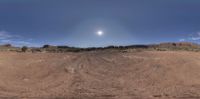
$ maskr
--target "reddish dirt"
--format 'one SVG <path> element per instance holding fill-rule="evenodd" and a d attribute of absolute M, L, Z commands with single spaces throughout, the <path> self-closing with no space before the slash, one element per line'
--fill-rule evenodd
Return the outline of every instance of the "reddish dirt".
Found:
<path fill-rule="evenodd" d="M 161 52 L 155 51 L 133 52 L 121 53 L 123 52 L 110 52 L 101 51 L 97 52 L 66 53 L 24 53 L 4 52 L 0 52 L 0 99 L 75 99 L 200 99 L 200 53 L 196 52 L 172 51 L 167 51 Z"/>

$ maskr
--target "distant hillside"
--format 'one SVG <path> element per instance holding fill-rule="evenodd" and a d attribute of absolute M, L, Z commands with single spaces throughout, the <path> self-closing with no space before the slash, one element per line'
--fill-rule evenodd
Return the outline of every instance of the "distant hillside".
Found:
<path fill-rule="evenodd" d="M 20 48 L 19 47 L 15 47 L 10 44 L 3 44 L 5 45 L 0 45 L 0 51 L 20 51 Z"/>
<path fill-rule="evenodd" d="M 177 43 L 161 43 L 160 42 L 159 47 L 199 47 L 199 45 L 195 43 L 185 42 L 181 42 Z"/>
<path fill-rule="evenodd" d="M 66 45 L 61 46 L 45 45 L 42 47 L 34 48 L 36 47 L 31 47 L 26 51 L 35 52 L 72 52 L 89 51 L 106 50 L 123 50 L 132 49 L 149 50 L 165 51 L 170 50 L 177 50 L 194 51 L 200 51 L 200 45 L 199 45 L 195 43 L 187 42 L 168 42 L 166 43 L 155 44 L 143 45 L 137 45 L 121 46 L 113 46 L 113 45 L 105 47 L 97 47 L 81 48 L 65 46 Z M 14 47 L 10 44 L 6 44 L 4 45 L 0 45 L 0 51 L 20 51 L 20 48 L 18 47 Z"/>

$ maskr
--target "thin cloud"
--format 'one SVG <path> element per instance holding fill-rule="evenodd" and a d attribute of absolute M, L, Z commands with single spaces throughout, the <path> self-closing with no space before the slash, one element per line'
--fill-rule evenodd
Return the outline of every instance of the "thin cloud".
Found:
<path fill-rule="evenodd" d="M 200 40 L 200 37 L 192 37 L 189 39 L 196 41 L 196 40 Z"/>
<path fill-rule="evenodd" d="M 189 39 L 195 41 L 196 41 L 200 40 L 200 32 L 198 32 L 195 34 L 196 35 L 189 38 Z"/>
<path fill-rule="evenodd" d="M 198 36 L 200 36 L 200 32 L 197 32 Z"/>
<path fill-rule="evenodd" d="M 182 42 L 186 40 L 185 39 L 181 39 L 178 41 Z"/>
<path fill-rule="evenodd" d="M 14 35 L 9 32 L 5 31 L 0 31 L 0 43 L 3 44 L 8 44 L 8 43 L 13 45 L 16 46 L 25 46 L 23 45 L 28 46 L 37 46 L 39 45 L 29 42 L 30 41 L 30 37 L 29 39 L 23 37 L 19 35 Z M 33 40 L 32 38 L 31 40 Z"/>
<path fill-rule="evenodd" d="M 189 41 L 193 42 L 194 41 L 198 41 L 196 42 L 200 41 L 200 32 L 196 32 L 195 34 L 190 34 L 189 37 L 179 39 L 179 41 L 183 42 L 184 41 Z"/>
<path fill-rule="evenodd" d="M 12 36 L 14 35 L 10 35 L 7 31 L 0 31 L 0 39 L 6 39 L 14 37 Z"/>
<path fill-rule="evenodd" d="M 3 39 L 5 40 L 0 40 L 1 44 L 11 44 L 15 46 L 30 46 L 35 47 L 40 45 L 24 40 L 19 40 L 11 39 L 13 40 L 7 39 Z"/>

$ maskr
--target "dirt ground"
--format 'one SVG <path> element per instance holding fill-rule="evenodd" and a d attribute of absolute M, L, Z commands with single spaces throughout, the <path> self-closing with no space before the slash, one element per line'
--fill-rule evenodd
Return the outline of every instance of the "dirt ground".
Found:
<path fill-rule="evenodd" d="M 200 52 L 173 51 L 161 51 L 163 52 L 155 51 L 133 52 L 121 53 L 123 52 L 113 52 L 99 51 L 97 52 L 64 53 L 26 53 L 4 52 L 0 52 L 0 99 L 200 99 Z"/>

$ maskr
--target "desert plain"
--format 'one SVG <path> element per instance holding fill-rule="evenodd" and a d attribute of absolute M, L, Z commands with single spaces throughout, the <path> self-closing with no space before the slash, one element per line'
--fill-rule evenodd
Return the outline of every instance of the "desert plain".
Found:
<path fill-rule="evenodd" d="M 108 51 L 90 51 L 88 52 L 83 52 L 75 53 L 71 52 L 65 53 L 34 53 L 26 52 L 28 53 L 8 52 L 0 52 L 0 99 L 200 99 L 200 52 L 182 51 L 137 51 L 130 52 Z"/>

